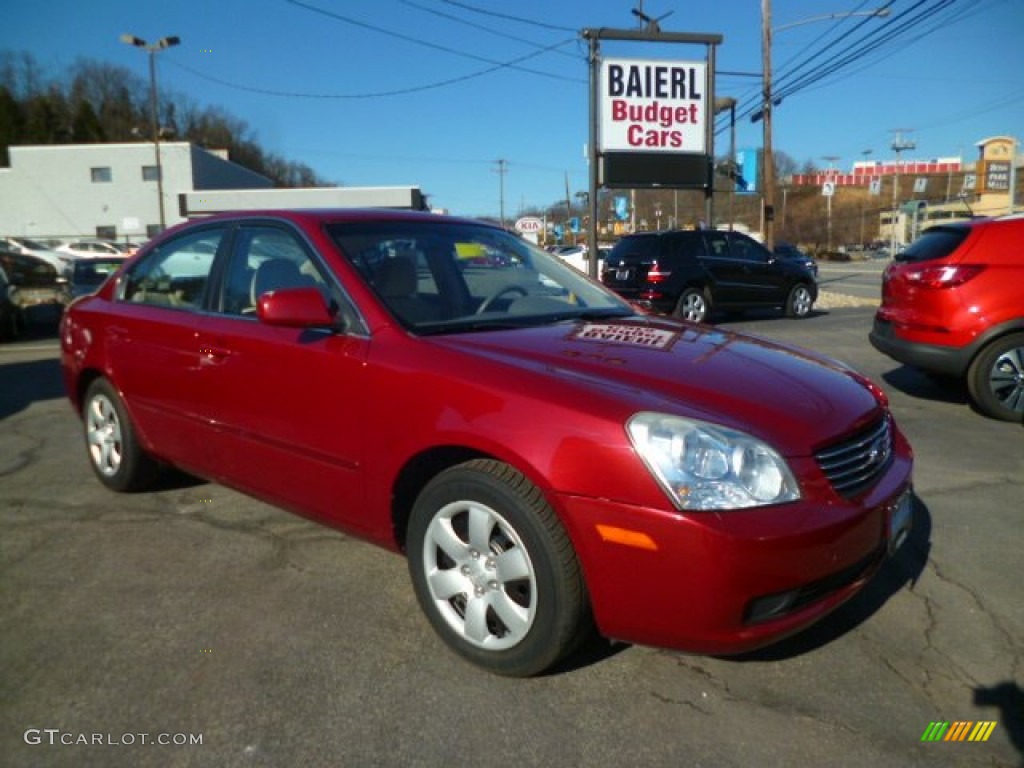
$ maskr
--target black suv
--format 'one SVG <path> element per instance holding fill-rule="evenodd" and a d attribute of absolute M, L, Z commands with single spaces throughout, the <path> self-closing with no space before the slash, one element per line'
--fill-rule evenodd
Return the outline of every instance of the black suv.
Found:
<path fill-rule="evenodd" d="M 803 263 L 778 257 L 750 237 L 738 232 L 711 230 L 687 230 L 641 233 L 626 236 L 617 243 L 605 261 L 602 282 L 623 297 L 639 305 L 694 322 L 704 322 L 713 309 L 736 311 L 755 308 L 783 308 L 788 317 L 806 317 L 818 296 L 815 275 Z"/>

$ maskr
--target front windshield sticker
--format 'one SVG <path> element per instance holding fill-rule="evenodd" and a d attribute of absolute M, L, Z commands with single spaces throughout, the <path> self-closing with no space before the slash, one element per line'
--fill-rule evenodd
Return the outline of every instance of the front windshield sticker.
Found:
<path fill-rule="evenodd" d="M 581 340 L 620 344 L 645 347 L 655 349 L 669 349 L 680 336 L 680 332 L 646 326 L 602 323 L 585 323 L 572 333 L 572 338 Z"/>

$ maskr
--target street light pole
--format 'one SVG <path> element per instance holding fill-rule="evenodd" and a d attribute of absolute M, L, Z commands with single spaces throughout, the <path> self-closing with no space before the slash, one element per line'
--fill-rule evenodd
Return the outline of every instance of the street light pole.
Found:
<path fill-rule="evenodd" d="M 160 228 L 162 232 L 166 228 L 166 224 L 161 154 L 159 143 L 158 99 L 155 54 L 160 51 L 180 44 L 180 38 L 176 36 L 170 36 L 162 38 L 155 43 L 151 45 L 142 39 L 129 34 L 123 34 L 120 38 L 122 42 L 144 50 L 149 54 L 150 98 L 150 114 L 156 165 Z"/>

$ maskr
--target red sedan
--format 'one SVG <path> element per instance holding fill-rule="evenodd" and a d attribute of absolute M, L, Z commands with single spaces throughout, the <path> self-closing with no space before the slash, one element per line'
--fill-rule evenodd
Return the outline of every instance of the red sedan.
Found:
<path fill-rule="evenodd" d="M 643 316 L 603 287 L 523 240 L 481 222 L 406 212 L 352 210 L 229 214 L 180 225 L 149 244 L 95 294 L 74 301 L 62 319 L 63 369 L 72 404 L 82 417 L 90 463 L 101 482 L 117 492 L 142 488 L 163 465 L 172 465 L 406 554 L 415 591 L 430 624 L 451 647 L 474 663 L 507 676 L 537 674 L 564 658 L 593 627 L 609 638 L 717 654 L 746 651 L 778 640 L 816 621 L 856 592 L 904 537 L 910 525 L 912 453 L 877 386 L 842 365 L 810 353 L 685 322 Z M 478 248 L 501 256 L 501 268 L 465 269 L 458 254 Z"/>

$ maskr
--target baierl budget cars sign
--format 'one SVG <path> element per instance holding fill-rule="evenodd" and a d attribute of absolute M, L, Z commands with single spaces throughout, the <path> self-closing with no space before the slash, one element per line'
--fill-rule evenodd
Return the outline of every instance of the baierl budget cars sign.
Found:
<path fill-rule="evenodd" d="M 623 59 L 605 59 L 601 69 L 600 128 L 600 147 L 603 152 L 629 151 L 679 153 L 705 153 L 706 133 L 707 106 L 705 93 L 706 65 L 700 61 L 668 61 Z"/>

